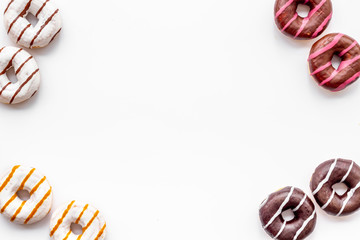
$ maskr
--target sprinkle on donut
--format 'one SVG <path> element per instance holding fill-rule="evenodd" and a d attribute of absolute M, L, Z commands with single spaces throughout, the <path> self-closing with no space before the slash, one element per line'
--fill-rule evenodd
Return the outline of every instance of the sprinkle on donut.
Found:
<path fill-rule="evenodd" d="M 260 205 L 259 214 L 262 225 L 264 229 L 272 238 L 282 240 L 287 240 L 291 239 L 296 240 L 300 240 L 305 238 L 313 232 L 316 222 L 316 211 L 313 203 L 303 191 L 294 187 L 287 187 L 269 195 Z M 284 220 L 282 216 L 283 212 L 290 209 L 293 211 L 295 218 L 289 221 Z"/>
<path fill-rule="evenodd" d="M 73 201 L 68 204 L 62 206 L 55 211 L 51 218 L 50 227 L 50 236 L 52 240 L 104 240 L 106 233 L 106 223 L 103 217 L 97 209 L 88 204 L 83 204 L 76 201 Z M 82 226 L 82 233 L 78 236 L 73 233 L 70 227 L 72 223 L 78 224 Z"/>
<path fill-rule="evenodd" d="M 315 198 L 320 207 L 329 214 L 337 216 L 342 216 L 351 214 L 360 208 L 360 168 L 357 164 L 350 160 L 340 159 L 332 159 L 320 164 L 316 169 L 312 176 L 310 187 Z M 336 193 L 332 186 L 338 183 L 344 183 L 348 188 L 345 194 L 340 196 Z"/>
<path fill-rule="evenodd" d="M 275 17 L 275 21 L 277 26 L 281 32 L 287 35 L 297 39 L 311 39 L 316 37 L 322 33 L 326 28 L 331 20 L 332 14 L 332 5 L 331 0 L 276 0 L 274 11 Z M 299 4 L 304 4 L 310 6 L 310 11 L 307 17 L 304 18 L 298 15 L 297 8 Z"/>
<path fill-rule="evenodd" d="M 319 85 L 329 90 L 334 92 L 342 90 L 357 80 L 360 75 L 360 47 L 356 40 L 344 34 L 338 33 L 333 33 L 325 36 L 318 41 L 312 46 L 308 60 L 311 76 L 317 81 Z M 337 70 L 332 65 L 332 59 L 334 55 L 339 56 L 342 60 Z"/>
<path fill-rule="evenodd" d="M 21 224 L 31 224 L 39 221 L 45 217 L 51 209 L 52 201 L 52 189 L 45 176 L 40 173 L 34 168 L 17 165 L 7 172 L 0 181 L 0 212 L 13 222 Z M 30 198 L 24 201 L 19 198 L 17 194 L 20 190 L 25 190 L 29 192 Z"/>
<path fill-rule="evenodd" d="M 5 27 L 10 38 L 16 43 L 24 47 L 31 48 L 39 48 L 47 46 L 51 42 L 52 42 L 61 30 L 62 22 L 60 17 L 59 10 L 50 0 L 10 0 L 4 12 L 4 21 Z M 32 26 L 26 18 L 28 13 L 33 14 L 39 20 L 36 26 Z"/>

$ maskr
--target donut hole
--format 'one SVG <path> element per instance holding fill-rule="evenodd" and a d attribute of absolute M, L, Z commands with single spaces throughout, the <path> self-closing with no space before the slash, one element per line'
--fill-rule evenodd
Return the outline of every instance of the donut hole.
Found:
<path fill-rule="evenodd" d="M 30 13 L 28 13 L 26 17 L 27 21 L 33 26 L 36 26 L 39 20 L 34 15 Z"/>
<path fill-rule="evenodd" d="M 83 229 L 81 225 L 80 224 L 72 223 L 70 227 L 71 230 L 73 234 L 77 235 L 81 235 L 83 233 Z"/>
<path fill-rule="evenodd" d="M 308 16 L 310 11 L 310 7 L 308 5 L 304 4 L 298 4 L 297 9 L 296 11 L 299 16 L 303 18 L 304 18 Z"/>
<path fill-rule="evenodd" d="M 338 68 L 342 61 L 342 58 L 335 54 L 332 59 L 331 61 L 332 65 L 334 68 L 334 69 L 338 69 Z"/>
<path fill-rule="evenodd" d="M 22 200 L 22 201 L 26 201 L 30 199 L 30 195 L 29 191 L 25 190 L 19 190 L 17 193 L 18 198 Z"/>
<path fill-rule="evenodd" d="M 335 192 L 337 195 L 341 196 L 345 194 L 348 190 L 349 189 L 346 184 L 342 183 L 337 183 L 333 185 L 332 188 Z"/>
<path fill-rule="evenodd" d="M 295 215 L 292 209 L 287 209 L 289 210 L 283 211 L 281 215 L 283 219 L 287 222 L 288 222 L 294 219 L 295 217 Z"/>
<path fill-rule="evenodd" d="M 8 79 L 11 83 L 15 83 L 19 80 L 17 78 L 13 67 L 11 67 L 11 68 L 7 70 L 6 74 Z"/>

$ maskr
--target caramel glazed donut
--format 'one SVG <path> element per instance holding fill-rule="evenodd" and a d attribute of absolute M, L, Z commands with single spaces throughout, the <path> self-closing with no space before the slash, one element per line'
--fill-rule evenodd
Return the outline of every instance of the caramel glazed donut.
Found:
<path fill-rule="evenodd" d="M 275 14 L 275 20 L 276 24 L 280 31 L 287 35 L 291 36 L 298 39 L 311 39 L 316 37 L 324 31 L 328 25 L 331 19 L 332 15 L 332 5 L 330 0 L 276 0 L 274 12 Z M 310 11 L 307 17 L 303 18 L 299 16 L 297 12 L 297 8 L 298 4 L 304 4 L 310 6 Z"/>
<path fill-rule="evenodd" d="M 329 214 L 339 216 L 343 216 L 351 214 L 360 207 L 360 167 L 352 161 L 343 159 L 332 159 L 334 160 L 329 160 L 319 165 L 314 172 L 310 183 L 310 187 L 315 198 L 320 207 Z M 341 196 L 338 195 L 332 187 L 335 183 L 344 183 L 349 188 L 346 193 Z"/>
<path fill-rule="evenodd" d="M 7 172 L 0 182 L 0 203 L 1 213 L 3 214 L 13 222 L 21 224 L 31 224 L 39 221 L 45 217 L 51 209 L 52 201 L 52 189 L 45 176 L 40 173 L 34 168 L 26 167 L 17 165 L 13 167 L 11 170 Z M 19 198 L 17 194 L 20 190 L 25 190 L 29 192 L 30 198 L 24 201 Z"/>
<path fill-rule="evenodd" d="M 56 210 L 53 214 L 51 218 L 50 225 L 50 235 L 52 240 L 104 240 L 106 233 L 106 223 L 103 217 L 96 208 L 93 207 L 88 204 L 83 204 L 78 202 L 72 201 L 71 203 L 64 205 Z M 82 226 L 82 232 L 80 235 L 76 235 L 72 232 L 71 227 L 72 223 L 78 224 Z"/>
<path fill-rule="evenodd" d="M 300 240 L 305 238 L 313 232 L 316 224 L 316 214 L 314 205 L 307 195 L 300 189 L 293 187 L 287 187 L 269 195 L 261 204 L 259 212 L 261 222 L 264 229 L 272 238 L 280 240 Z M 282 213 L 288 209 L 292 210 L 295 217 L 289 221 L 285 221 L 282 216 Z"/>
<path fill-rule="evenodd" d="M 327 89 L 335 92 L 343 89 L 358 79 L 360 75 L 360 53 L 360 46 L 355 40 L 348 36 L 340 33 L 333 33 L 325 36 L 313 45 L 308 59 L 311 75 L 320 85 Z M 337 70 L 332 65 L 332 59 L 334 55 L 339 56 L 342 60 Z"/>
<path fill-rule="evenodd" d="M 4 47 L 0 49 L 0 102 L 4 103 L 13 104 L 22 102 L 32 97 L 36 93 L 39 88 L 40 84 L 40 76 L 39 69 L 36 62 L 32 56 L 28 53 L 22 49 L 14 47 Z M 7 77 L 6 73 L 12 66 L 18 81 L 12 83 Z"/>
<path fill-rule="evenodd" d="M 4 12 L 4 20 L 5 28 L 10 38 L 16 43 L 24 47 L 31 48 L 39 48 L 44 47 L 54 40 L 54 39 L 61 30 L 62 23 L 59 11 L 54 5 L 53 3 L 48 0 L 10 0 Z M 36 26 L 32 26 L 26 18 L 26 17 L 29 12 L 35 16 L 39 20 Z"/>

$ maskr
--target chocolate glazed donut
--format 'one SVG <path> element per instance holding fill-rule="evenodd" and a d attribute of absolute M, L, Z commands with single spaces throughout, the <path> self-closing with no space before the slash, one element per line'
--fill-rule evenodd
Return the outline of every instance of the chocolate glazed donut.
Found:
<path fill-rule="evenodd" d="M 330 0 L 276 0 L 274 11 L 276 24 L 280 31 L 287 35 L 291 36 L 298 39 L 311 39 L 316 37 L 324 31 L 328 25 L 331 19 L 332 15 L 332 4 Z M 310 11 L 307 17 L 304 18 L 299 16 L 297 12 L 297 8 L 298 4 L 304 4 L 310 6 Z"/>
<path fill-rule="evenodd" d="M 353 39 L 346 35 L 333 33 L 325 36 L 314 44 L 311 49 L 309 59 L 308 59 L 311 75 L 320 85 L 329 90 L 334 91 L 340 91 L 355 81 L 360 75 L 360 45 Z M 342 60 L 337 70 L 332 65 L 332 59 L 334 55 L 339 56 Z"/>
<path fill-rule="evenodd" d="M 300 189 L 293 187 L 287 187 L 269 195 L 267 199 L 266 198 L 260 206 L 259 214 L 261 222 L 264 229 L 272 238 L 280 240 L 287 240 L 291 239 L 296 240 L 300 240 L 305 238 L 314 230 L 316 223 L 316 214 L 314 205 L 307 195 Z M 281 214 L 288 209 L 292 210 L 295 217 L 289 221 L 284 220 Z"/>
<path fill-rule="evenodd" d="M 334 160 L 329 160 L 319 165 L 314 172 L 310 183 L 310 187 L 315 198 L 320 207 L 329 214 L 338 216 L 342 216 L 350 214 L 357 210 L 360 206 L 360 167 L 355 163 L 353 161 L 341 159 L 332 159 Z M 349 188 L 345 195 L 339 196 L 332 188 L 332 186 L 337 183 L 344 183 Z"/>

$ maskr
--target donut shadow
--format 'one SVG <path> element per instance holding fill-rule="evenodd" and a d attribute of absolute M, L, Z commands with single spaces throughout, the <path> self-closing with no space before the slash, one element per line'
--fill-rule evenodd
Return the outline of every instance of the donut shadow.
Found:
<path fill-rule="evenodd" d="M 308 48 L 310 53 L 311 46 L 313 45 L 313 44 L 316 38 L 315 39 L 303 40 L 295 39 L 290 36 L 288 36 L 284 34 L 278 29 L 276 25 L 274 25 L 273 28 L 274 33 L 273 35 L 276 41 L 281 43 L 282 44 L 288 45 L 292 47 L 295 47 L 300 48 L 298 47 L 304 48 Z"/>
<path fill-rule="evenodd" d="M 36 223 L 25 225 L 23 225 L 15 223 L 12 222 L 5 217 L 4 216 L 0 216 L 0 225 L 10 231 L 22 231 L 28 233 L 32 232 L 33 231 L 37 231 L 40 229 L 46 229 L 44 234 L 49 234 L 50 230 L 49 231 L 50 226 L 49 228 L 51 213 L 50 211 L 50 213 L 46 215 L 46 217 L 42 219 L 42 220 Z"/>
<path fill-rule="evenodd" d="M 1 104 L 6 108 L 18 110 L 21 110 L 33 107 L 38 101 L 38 95 L 41 93 L 37 92 L 36 94 L 29 99 L 23 102 L 15 104 Z"/>

